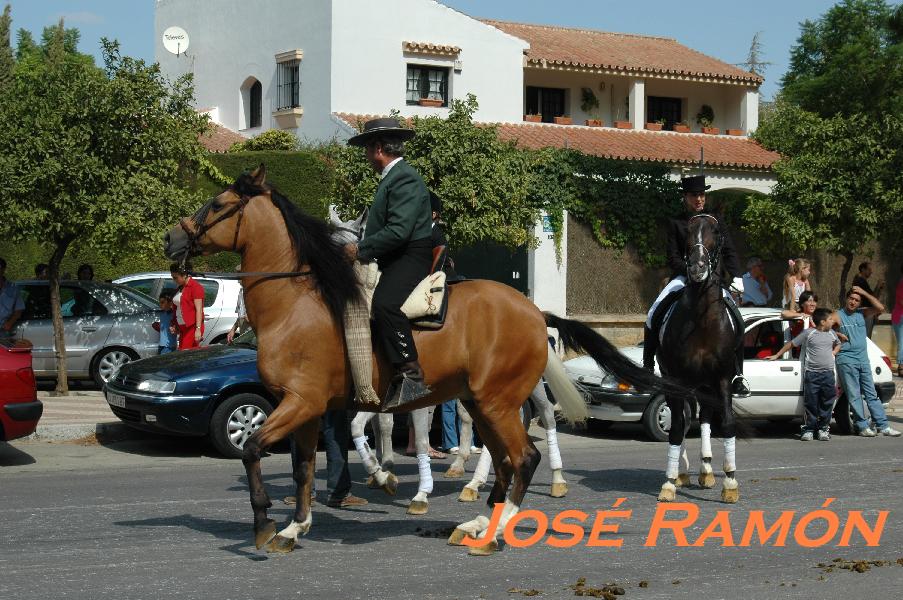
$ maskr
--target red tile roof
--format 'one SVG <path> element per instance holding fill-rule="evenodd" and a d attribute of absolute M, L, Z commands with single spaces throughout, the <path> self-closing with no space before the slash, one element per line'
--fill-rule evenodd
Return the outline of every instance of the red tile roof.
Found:
<path fill-rule="evenodd" d="M 525 24 L 491 20 L 482 20 L 487 24 L 528 42 L 531 46 L 526 52 L 527 66 L 558 68 L 583 68 L 595 70 L 633 72 L 639 74 L 711 79 L 759 86 L 763 81 L 762 77 L 696 51 L 670 38 L 625 34 L 562 27 Z"/>
<path fill-rule="evenodd" d="M 402 45 L 403 51 L 428 55 L 451 56 L 458 56 L 462 49 L 458 46 L 437 44 L 426 42 L 403 41 Z"/>
<path fill-rule="evenodd" d="M 211 122 L 208 131 L 200 136 L 199 140 L 204 147 L 210 152 L 221 153 L 227 152 L 231 146 L 237 142 L 244 142 L 247 138 L 236 132 L 220 125 Z"/>
<path fill-rule="evenodd" d="M 747 170 L 768 170 L 781 157 L 778 153 L 767 150 L 747 137 L 626 130 L 603 127 L 568 126 L 547 124 L 515 123 L 494 123 L 500 139 L 513 141 L 520 147 L 535 149 L 547 147 L 570 148 L 589 154 L 618 160 L 659 162 L 680 165 L 695 165 L 699 163 L 700 148 L 703 149 L 704 163 L 710 167 L 737 168 Z M 354 130 L 359 130 L 359 124 L 377 116 L 336 113 L 337 117 Z"/>

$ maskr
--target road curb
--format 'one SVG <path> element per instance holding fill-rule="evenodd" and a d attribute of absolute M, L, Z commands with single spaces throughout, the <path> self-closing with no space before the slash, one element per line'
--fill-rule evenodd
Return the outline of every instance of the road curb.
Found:
<path fill-rule="evenodd" d="M 39 441 L 69 441 L 81 439 L 92 436 L 99 438 L 116 438 L 126 436 L 136 431 L 121 422 L 103 422 L 92 424 L 88 423 L 82 424 L 63 424 L 43 425 L 39 423 L 36 432 L 24 439 Z"/>

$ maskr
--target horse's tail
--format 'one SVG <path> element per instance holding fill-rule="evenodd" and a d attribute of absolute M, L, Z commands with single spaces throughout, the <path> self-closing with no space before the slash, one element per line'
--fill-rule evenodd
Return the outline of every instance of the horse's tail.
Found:
<path fill-rule="evenodd" d="M 632 385 L 640 392 L 649 393 L 662 393 L 677 400 L 684 400 L 694 406 L 697 401 L 705 402 L 716 401 L 705 394 L 699 394 L 666 377 L 659 377 L 641 367 L 628 358 L 606 339 L 581 322 L 562 318 L 550 313 L 544 313 L 547 326 L 558 330 L 562 344 L 567 349 L 588 354 L 606 371 L 619 379 Z"/>
<path fill-rule="evenodd" d="M 567 375 L 560 359 L 552 347 L 548 346 L 547 366 L 544 372 L 545 381 L 549 384 L 552 394 L 560 407 L 563 415 L 571 425 L 585 422 L 589 416 L 585 401 Z"/>

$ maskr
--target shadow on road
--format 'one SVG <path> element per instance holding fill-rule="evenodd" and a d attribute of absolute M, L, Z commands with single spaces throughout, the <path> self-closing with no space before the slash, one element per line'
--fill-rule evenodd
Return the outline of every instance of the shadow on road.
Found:
<path fill-rule="evenodd" d="M 6 442 L 0 442 L 0 466 L 17 466 L 33 464 L 37 461 L 29 454 Z"/>

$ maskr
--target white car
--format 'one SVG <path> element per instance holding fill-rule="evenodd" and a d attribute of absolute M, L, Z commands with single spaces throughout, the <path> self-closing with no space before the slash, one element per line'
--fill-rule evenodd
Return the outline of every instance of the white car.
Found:
<path fill-rule="evenodd" d="M 767 361 L 763 358 L 778 351 L 791 337 L 791 326 L 798 323 L 799 319 L 787 320 L 781 318 L 779 309 L 761 308 L 740 308 L 745 324 L 745 350 L 744 373 L 750 383 L 752 394 L 747 398 L 734 398 L 733 405 L 736 415 L 741 418 L 778 420 L 801 419 L 803 414 L 802 375 L 798 349 L 794 349 L 774 361 Z M 607 423 L 616 422 L 641 422 L 648 436 L 654 440 L 666 441 L 671 422 L 670 412 L 661 395 L 640 394 L 635 389 L 602 370 L 591 357 L 583 356 L 565 362 L 565 368 L 571 379 L 582 391 L 587 402 L 591 418 Z M 886 404 L 894 394 L 891 361 L 875 343 L 868 339 L 868 350 L 877 396 Z M 853 425 L 845 395 L 841 393 L 835 405 L 834 417 L 838 429 L 844 433 L 852 433 Z M 622 352 L 638 364 L 642 363 L 642 345 L 623 348 Z"/>
<path fill-rule="evenodd" d="M 201 345 L 207 345 L 225 343 L 226 335 L 237 319 L 238 303 L 241 283 L 237 280 L 198 277 L 196 279 L 205 290 L 204 306 L 205 330 Z M 114 283 L 125 285 L 157 300 L 164 289 L 173 289 L 177 287 L 169 272 L 150 272 L 129 275 L 116 279 Z"/>

